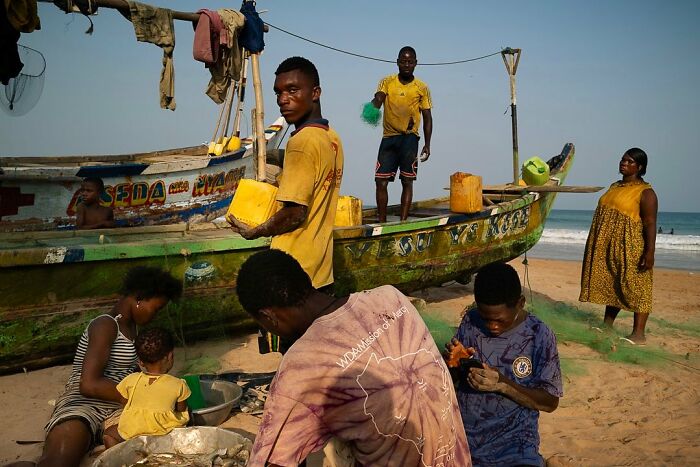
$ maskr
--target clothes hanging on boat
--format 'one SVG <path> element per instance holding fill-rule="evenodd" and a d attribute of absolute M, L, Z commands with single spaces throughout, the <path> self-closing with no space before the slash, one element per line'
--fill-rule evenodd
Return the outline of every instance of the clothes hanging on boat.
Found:
<path fill-rule="evenodd" d="M 255 8 L 255 2 L 251 1 L 244 1 L 240 11 L 245 17 L 245 25 L 240 35 L 239 42 L 241 46 L 251 53 L 260 53 L 264 48 L 264 40 L 263 36 L 264 32 L 264 24 Z"/>
<path fill-rule="evenodd" d="M 5 1 L 0 2 L 0 81 L 3 85 L 7 85 L 10 79 L 17 77 L 24 66 L 19 56 L 17 43 L 21 33 L 13 27 L 6 13 Z"/>
<path fill-rule="evenodd" d="M 8 21 L 13 27 L 16 30 L 23 33 L 29 33 L 41 29 L 37 9 L 37 4 L 36 0 L 4 0 L 5 7 Z"/>
<path fill-rule="evenodd" d="M 163 49 L 163 68 L 161 72 L 159 89 L 160 93 L 160 107 L 166 109 L 175 110 L 176 106 L 174 94 L 174 74 L 173 53 L 175 45 L 175 40 L 172 11 L 168 9 L 160 8 L 132 1 L 128 1 L 135 33 L 138 41 L 153 43 Z"/>
<path fill-rule="evenodd" d="M 207 65 L 211 74 L 211 78 L 206 89 L 206 93 L 216 104 L 221 104 L 225 100 L 227 93 L 232 81 L 238 81 L 240 76 L 242 63 L 242 56 L 241 49 L 238 42 L 238 32 L 244 26 L 245 18 L 240 12 L 229 9 L 220 9 L 217 12 L 224 26 L 222 30 L 227 33 L 220 36 L 226 39 L 226 43 L 221 42 L 219 55 L 218 59 L 212 65 Z"/>
<path fill-rule="evenodd" d="M 203 62 L 208 66 L 213 64 L 219 60 L 219 45 L 228 43 L 228 33 L 218 13 L 207 9 L 201 9 L 196 12 L 200 14 L 199 19 L 195 27 L 195 33 L 193 45 L 193 56 L 195 60 Z"/>

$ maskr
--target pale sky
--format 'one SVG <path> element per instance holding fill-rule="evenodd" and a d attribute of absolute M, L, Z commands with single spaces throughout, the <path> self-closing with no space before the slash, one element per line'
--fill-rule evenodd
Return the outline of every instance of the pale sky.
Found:
<path fill-rule="evenodd" d="M 651 158 L 646 179 L 654 185 L 663 211 L 700 211 L 700 197 L 693 191 L 699 175 L 696 152 L 700 144 L 700 122 L 697 90 L 700 1 L 489 1 L 355 1 L 351 2 L 259 0 L 257 6 L 266 22 L 319 42 L 365 55 L 394 60 L 401 45 L 411 45 L 419 52 L 416 73 L 432 89 L 434 126 L 431 160 L 420 166 L 414 199 L 445 196 L 450 174 L 458 170 L 482 175 L 486 184 L 504 183 L 512 177 L 508 78 L 500 56 L 460 65 L 420 67 L 420 63 L 461 60 L 491 53 L 507 46 L 524 49 L 517 75 L 520 160 L 536 155 L 548 160 L 568 142 L 575 143 L 577 157 L 566 184 L 607 186 L 618 178 L 617 163 L 623 152 L 634 145 L 643 148 Z M 159 109 L 158 88 L 162 51 L 152 44 L 136 42 L 132 25 L 113 9 L 100 9 L 92 37 L 84 34 L 89 22 L 80 15 L 65 15 L 52 4 L 39 5 L 42 30 L 21 36 L 21 43 L 39 50 L 46 56 L 47 66 L 43 95 L 36 107 L 24 117 L 10 117 L 0 111 L 0 156 L 94 154 L 138 152 L 198 144 L 211 138 L 219 108 L 203 93 L 210 76 L 201 63 L 192 60 L 192 26 L 176 21 L 175 72 L 177 111 Z M 366 126 L 359 118 L 362 105 L 372 98 L 380 77 L 397 72 L 395 65 L 345 56 L 272 30 L 265 36 L 266 48 L 261 60 L 267 125 L 279 114 L 272 91 L 275 67 L 287 56 L 302 55 L 315 63 L 321 75 L 323 113 L 343 139 L 346 158 L 342 193 L 361 197 L 366 204 L 374 204 L 373 172 L 382 129 Z M 153 0 L 152 4 L 185 11 L 239 6 L 238 2 Z M 555 209 L 593 209 L 599 195 L 559 194 Z M 254 99 L 250 80 L 244 134 L 249 126 L 249 111 Z M 390 204 L 399 203 L 399 182 L 390 190 Z"/>

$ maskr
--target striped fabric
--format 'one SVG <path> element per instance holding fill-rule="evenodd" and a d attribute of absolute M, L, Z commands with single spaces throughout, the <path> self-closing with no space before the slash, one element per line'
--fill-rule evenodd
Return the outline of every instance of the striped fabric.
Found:
<path fill-rule="evenodd" d="M 101 439 L 104 420 L 121 407 L 118 403 L 85 397 L 80 392 L 79 386 L 82 372 L 82 368 L 88 344 L 88 330 L 93 321 L 107 316 L 115 321 L 116 326 L 121 315 L 114 317 L 105 314 L 97 317 L 87 326 L 80 339 L 74 360 L 72 372 L 63 394 L 57 399 L 53 414 L 44 429 L 47 433 L 57 424 L 73 419 L 81 419 L 88 425 L 93 436 L 92 445 L 97 444 Z M 104 376 L 118 384 L 126 376 L 135 371 L 137 358 L 133 342 L 118 331 L 117 337 L 112 345 L 111 352 L 104 371 Z"/>

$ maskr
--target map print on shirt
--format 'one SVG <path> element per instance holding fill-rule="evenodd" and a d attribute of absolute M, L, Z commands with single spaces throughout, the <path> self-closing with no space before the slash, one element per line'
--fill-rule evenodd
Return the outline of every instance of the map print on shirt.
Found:
<path fill-rule="evenodd" d="M 453 458 L 452 452 L 456 444 L 452 384 L 441 360 L 434 357 L 432 353 L 425 348 L 396 358 L 388 356 L 381 358 L 372 353 L 363 371 L 356 379 L 359 386 L 365 394 L 364 413 L 370 416 L 377 431 L 381 436 L 396 437 L 404 442 L 413 444 L 421 457 L 422 466 L 430 467 L 434 465 L 423 460 L 423 448 L 426 447 L 428 452 L 434 452 L 436 465 L 444 465 L 444 461 Z M 436 446 L 425 446 L 426 440 L 422 433 L 432 429 L 431 424 L 448 424 L 452 435 L 448 437 L 441 436 L 434 440 Z M 394 409 L 393 417 L 387 412 L 381 396 L 370 398 L 370 394 L 376 396 L 378 391 L 387 391 L 389 399 L 399 403 Z M 414 411 L 420 414 L 420 426 L 406 423 L 406 415 Z M 381 381 L 376 375 L 382 375 Z"/>
<path fill-rule="evenodd" d="M 408 299 L 392 286 L 384 286 L 371 290 L 352 294 L 346 304 L 329 314 L 318 318 L 285 354 L 270 390 L 260 428 L 251 456 L 250 466 L 264 466 L 266 462 L 281 465 L 297 465 L 311 453 L 320 450 L 330 438 L 334 437 L 347 444 L 360 465 L 371 466 L 469 467 L 471 463 L 467 441 L 449 372 L 423 320 Z"/>

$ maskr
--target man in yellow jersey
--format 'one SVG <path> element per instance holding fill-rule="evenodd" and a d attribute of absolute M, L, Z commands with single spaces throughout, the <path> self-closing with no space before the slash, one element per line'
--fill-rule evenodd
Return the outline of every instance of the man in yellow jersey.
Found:
<path fill-rule="evenodd" d="M 332 235 L 343 168 L 343 154 L 342 145 L 336 132 L 329 128 L 327 120 L 322 118 L 320 107 L 321 86 L 317 69 L 309 60 L 301 57 L 292 57 L 283 61 L 276 70 L 274 88 L 280 112 L 287 122 L 295 126 L 286 147 L 283 169 L 279 179 L 278 201 L 284 206 L 267 221 L 259 226 L 252 228 L 232 216 L 227 219 L 246 240 L 272 235 L 271 247 L 287 252 L 295 258 L 310 277 L 314 288 L 319 289 L 333 287 L 333 246 Z"/>
<path fill-rule="evenodd" d="M 379 222 L 386 222 L 388 198 L 388 183 L 394 180 L 398 168 L 402 184 L 401 207 L 401 220 L 407 220 L 413 193 L 413 182 L 416 178 L 419 135 L 418 129 L 422 114 L 423 120 L 423 132 L 425 140 L 421 155 L 421 162 L 427 161 L 430 155 L 430 145 L 432 133 L 431 97 L 428 86 L 413 75 L 417 62 L 416 50 L 409 46 L 405 46 L 399 51 L 397 62 L 399 73 L 385 77 L 380 81 L 372 103 L 377 109 L 384 105 L 383 128 L 383 137 L 379 150 L 375 173 L 377 207 Z"/>

